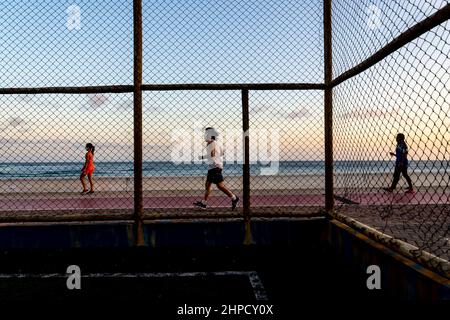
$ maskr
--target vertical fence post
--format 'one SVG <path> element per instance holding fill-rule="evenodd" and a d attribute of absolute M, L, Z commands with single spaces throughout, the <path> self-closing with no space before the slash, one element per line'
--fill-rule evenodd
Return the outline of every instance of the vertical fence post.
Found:
<path fill-rule="evenodd" d="M 332 0 L 324 0 L 324 79 L 325 84 L 324 99 L 324 104 L 325 148 L 325 208 L 327 213 L 331 214 L 334 208 L 334 193 L 333 160 L 333 108 L 332 99 L 333 89 L 331 85 L 332 81 L 332 4 Z"/>
<path fill-rule="evenodd" d="M 133 8 L 134 52 L 134 89 L 133 93 L 134 109 L 134 189 L 134 227 L 135 245 L 138 246 L 145 244 L 143 233 L 143 202 L 142 169 L 143 165 L 142 134 L 142 60 L 142 0 L 133 0 Z"/>
<path fill-rule="evenodd" d="M 243 212 L 245 228 L 245 235 L 244 244 L 251 244 L 251 228 L 250 201 L 250 166 L 249 143 L 249 91 L 245 89 L 242 92 L 242 113 L 244 148 L 243 178 Z"/>

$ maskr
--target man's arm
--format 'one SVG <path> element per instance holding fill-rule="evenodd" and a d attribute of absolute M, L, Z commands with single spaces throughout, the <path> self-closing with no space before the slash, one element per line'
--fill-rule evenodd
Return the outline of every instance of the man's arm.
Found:
<path fill-rule="evenodd" d="M 211 151 L 209 155 L 208 154 L 199 156 L 200 161 L 201 160 L 205 159 L 209 159 L 215 156 L 215 149 L 213 148 L 211 148 Z M 207 148 L 207 152 L 210 147 L 207 146 L 206 150 Z"/>

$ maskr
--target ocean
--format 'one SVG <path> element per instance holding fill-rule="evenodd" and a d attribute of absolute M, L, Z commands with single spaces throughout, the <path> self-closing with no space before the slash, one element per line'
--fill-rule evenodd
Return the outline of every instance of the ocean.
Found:
<path fill-rule="evenodd" d="M 61 163 L 62 162 L 55 163 L 47 162 L 35 163 L 0 163 L 0 179 L 31 178 L 57 178 L 78 177 L 80 173 L 83 163 L 79 162 Z M 205 176 L 207 169 L 206 164 L 177 164 L 169 161 L 165 162 L 159 161 L 149 161 L 143 163 L 143 176 L 148 177 L 177 176 Z M 335 173 L 360 173 L 367 174 L 392 172 L 394 168 L 394 161 L 335 161 L 334 166 Z M 280 161 L 277 174 L 284 175 L 324 174 L 325 170 L 323 161 Z M 133 162 L 95 162 L 96 167 L 95 176 L 106 177 L 129 177 L 133 176 Z M 422 161 L 417 161 L 411 160 L 409 168 L 409 172 L 434 173 L 450 173 L 449 161 L 432 160 Z M 242 175 L 242 164 L 232 163 L 226 163 L 224 167 L 224 175 L 229 176 L 237 176 Z M 270 167 L 256 163 L 250 165 L 250 171 L 252 175 L 257 175 L 261 174 L 261 169 Z"/>

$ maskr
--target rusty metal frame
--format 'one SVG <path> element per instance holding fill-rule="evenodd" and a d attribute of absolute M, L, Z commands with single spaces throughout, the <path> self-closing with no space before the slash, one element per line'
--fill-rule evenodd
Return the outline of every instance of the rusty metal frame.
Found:
<path fill-rule="evenodd" d="M 332 0 L 324 0 L 323 5 L 324 40 L 324 83 L 263 83 L 193 84 L 142 84 L 143 61 L 142 52 L 143 48 L 142 29 L 142 0 L 133 0 L 133 34 L 134 48 L 133 85 L 82 86 L 78 87 L 48 87 L 26 88 L 0 88 L 0 94 L 84 94 L 107 93 L 133 93 L 134 101 L 134 171 L 135 175 L 134 186 L 134 209 L 133 218 L 135 222 L 135 245 L 144 245 L 143 232 L 143 216 L 142 161 L 143 152 L 142 147 L 142 91 L 212 90 L 240 90 L 242 94 L 242 125 L 244 136 L 244 154 L 245 158 L 243 180 L 243 215 L 246 228 L 246 234 L 244 242 L 251 243 L 250 221 L 251 213 L 249 154 L 249 139 L 248 135 L 249 123 L 249 91 L 256 90 L 324 90 L 325 159 L 325 190 L 326 195 L 325 208 L 328 213 L 332 213 L 334 208 L 333 163 L 333 88 L 345 81 L 363 72 L 400 48 L 437 26 L 450 19 L 450 5 L 448 4 L 429 17 L 418 23 L 404 32 L 364 61 L 333 79 L 332 68 Z"/>

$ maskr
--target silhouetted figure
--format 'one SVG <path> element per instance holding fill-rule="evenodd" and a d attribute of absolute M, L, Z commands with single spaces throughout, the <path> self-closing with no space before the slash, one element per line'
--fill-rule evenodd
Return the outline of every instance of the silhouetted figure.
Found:
<path fill-rule="evenodd" d="M 398 133 L 396 139 L 397 142 L 396 153 L 390 152 L 390 156 L 391 155 L 396 157 L 395 169 L 392 182 L 391 187 L 387 188 L 382 188 L 388 192 L 392 192 L 396 187 L 400 177 L 401 173 L 408 183 L 408 188 L 406 193 L 414 193 L 413 185 L 409 176 L 407 172 L 408 164 L 407 153 L 408 155 L 408 148 L 405 142 L 405 137 L 403 133 Z"/>

